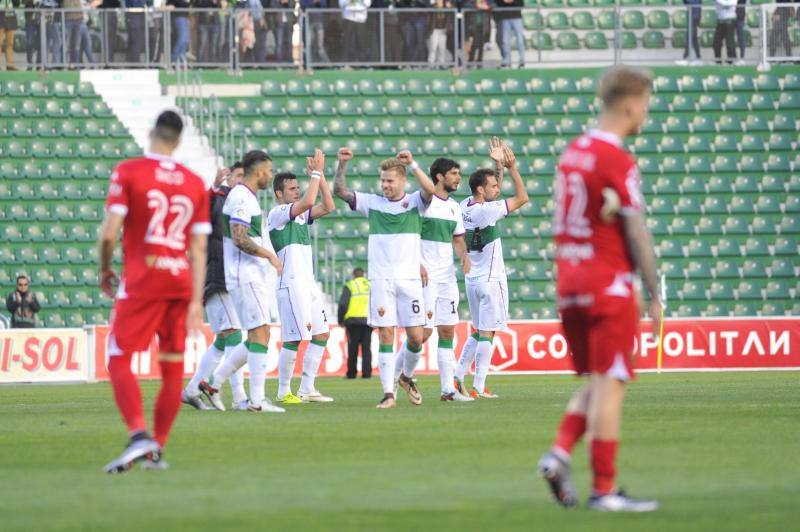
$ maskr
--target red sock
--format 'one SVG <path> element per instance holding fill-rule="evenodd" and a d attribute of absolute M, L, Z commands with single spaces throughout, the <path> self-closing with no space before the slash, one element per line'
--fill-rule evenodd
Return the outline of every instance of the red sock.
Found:
<path fill-rule="evenodd" d="M 582 437 L 586 430 L 586 419 L 585 415 L 573 413 L 568 413 L 564 415 L 555 440 L 553 445 L 566 454 L 571 455 L 572 450 L 576 442 Z"/>
<path fill-rule="evenodd" d="M 173 362 L 159 361 L 162 377 L 162 385 L 155 404 L 154 413 L 154 438 L 162 448 L 165 446 L 171 427 L 178 413 L 181 403 L 181 399 L 183 368 L 183 362 Z"/>
<path fill-rule="evenodd" d="M 593 489 L 596 495 L 604 495 L 613 492 L 615 488 L 615 474 L 616 476 L 615 464 L 618 441 L 614 440 L 600 440 L 594 439 L 591 443 L 591 464 L 593 472 Z"/>
<path fill-rule="evenodd" d="M 131 370 L 132 353 L 128 353 L 109 357 L 108 370 L 117 405 L 130 433 L 147 430 L 143 413 L 142 398 L 140 388 L 136 379 Z"/>

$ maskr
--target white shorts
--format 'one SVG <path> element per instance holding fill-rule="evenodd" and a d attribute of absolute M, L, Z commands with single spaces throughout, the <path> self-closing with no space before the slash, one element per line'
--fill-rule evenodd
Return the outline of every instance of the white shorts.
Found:
<path fill-rule="evenodd" d="M 459 321 L 458 308 L 460 296 L 457 283 L 455 281 L 449 282 L 435 282 L 431 281 L 423 289 L 425 305 L 425 327 L 430 329 L 440 326 L 451 326 L 456 325 Z"/>
<path fill-rule="evenodd" d="M 270 323 L 268 310 L 269 292 L 265 285 L 254 283 L 247 283 L 229 290 L 229 294 L 234 304 L 235 309 L 241 323 L 242 329 L 249 331 Z"/>
<path fill-rule="evenodd" d="M 276 289 L 282 336 L 282 341 L 288 341 L 295 342 L 303 340 L 310 340 L 312 336 L 329 332 L 328 320 L 324 308 L 324 303 L 318 288 L 315 284 L 310 286 L 289 286 Z"/>
<path fill-rule="evenodd" d="M 508 294 L 507 283 L 499 281 L 483 282 L 472 282 L 466 281 L 466 290 L 473 327 L 479 331 L 499 331 L 507 329 L 508 311 Z"/>
<path fill-rule="evenodd" d="M 373 327 L 404 327 L 423 326 L 425 322 L 423 295 L 423 289 L 421 280 L 396 280 L 376 279 L 371 281 L 369 297 L 369 324 Z"/>
<path fill-rule="evenodd" d="M 238 330 L 242 328 L 232 300 L 230 296 L 227 292 L 218 292 L 209 297 L 205 305 L 206 315 L 212 331 L 214 334 L 233 329 Z"/>

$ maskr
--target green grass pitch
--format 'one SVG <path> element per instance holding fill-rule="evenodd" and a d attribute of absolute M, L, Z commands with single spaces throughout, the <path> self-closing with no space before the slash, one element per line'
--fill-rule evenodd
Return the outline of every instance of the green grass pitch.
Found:
<path fill-rule="evenodd" d="M 629 389 L 618 464 L 620 484 L 635 495 L 659 498 L 662 510 L 650 515 L 600 515 L 582 508 L 568 512 L 552 504 L 543 482 L 534 475 L 534 463 L 549 444 L 566 400 L 580 382 L 568 376 L 491 376 L 488 383 L 501 399 L 467 404 L 441 404 L 438 399 L 438 376 L 419 379 L 426 403 L 416 408 L 403 399 L 394 411 L 377 411 L 374 406 L 380 396 L 379 381 L 320 379 L 319 388 L 337 399 L 332 405 L 297 405 L 284 415 L 257 415 L 244 412 L 199 412 L 183 407 L 165 456 L 173 468 L 165 472 L 135 470 L 121 477 L 102 474 L 101 467 L 122 449 L 126 437 L 107 384 L 0 386 L 0 530 L 283 530 L 297 532 L 309 530 L 456 530 L 633 531 L 796 530 L 800 495 L 800 398 L 797 372 L 644 375 Z M 574 460 L 576 482 L 585 500 L 588 489 L 585 446 L 579 443 Z M 157 389 L 156 382 L 143 384 L 148 410 Z M 276 382 L 270 379 L 267 390 L 274 393 Z"/>

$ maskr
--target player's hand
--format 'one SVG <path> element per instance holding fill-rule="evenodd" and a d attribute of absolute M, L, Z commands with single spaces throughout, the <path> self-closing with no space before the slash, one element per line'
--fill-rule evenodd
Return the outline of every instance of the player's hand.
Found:
<path fill-rule="evenodd" d="M 502 148 L 504 155 L 504 166 L 509 169 L 515 169 L 517 165 L 516 157 L 511 148 L 504 144 Z"/>
<path fill-rule="evenodd" d="M 223 167 L 218 169 L 215 178 L 213 185 L 214 188 L 219 188 L 226 179 L 230 176 L 231 172 L 229 168 Z"/>
<path fill-rule="evenodd" d="M 495 136 L 490 139 L 489 150 L 489 156 L 496 162 L 504 166 L 505 160 L 505 154 L 503 148 L 503 144 L 497 136 Z"/>
<path fill-rule="evenodd" d="M 313 157 L 307 157 L 307 174 L 310 176 L 312 172 L 316 171 L 324 174 L 325 154 L 319 149 L 315 149 L 315 153 Z"/>
<path fill-rule="evenodd" d="M 270 263 L 277 272 L 278 277 L 281 277 L 283 272 L 282 264 L 279 258 L 275 254 L 271 253 L 268 258 Z"/>
<path fill-rule="evenodd" d="M 424 287 L 428 286 L 429 280 L 429 276 L 427 271 L 423 265 L 420 265 L 420 273 L 423 286 Z"/>
<path fill-rule="evenodd" d="M 203 324 L 203 307 L 201 302 L 192 300 L 189 304 L 186 321 L 187 332 L 191 333 L 195 331 L 201 331 Z"/>
<path fill-rule="evenodd" d="M 460 262 L 462 270 L 465 275 L 468 274 L 471 269 L 471 262 L 468 254 L 465 253 L 462 257 L 461 256 Z"/>
<path fill-rule="evenodd" d="M 339 162 L 347 162 L 353 158 L 353 152 L 350 148 L 344 147 L 340 147 L 337 154 Z"/>
<path fill-rule="evenodd" d="M 648 313 L 652 320 L 653 327 L 652 332 L 653 335 L 658 336 L 660 332 L 661 324 L 661 314 L 663 309 L 663 305 L 660 298 L 652 298 L 649 304 Z"/>
<path fill-rule="evenodd" d="M 402 163 L 407 166 L 413 164 L 413 157 L 412 153 L 408 150 L 402 150 L 397 154 L 396 158 Z"/>
<path fill-rule="evenodd" d="M 113 270 L 105 270 L 100 273 L 99 286 L 104 294 L 111 298 L 115 298 L 116 289 L 119 284 L 119 279 Z"/>

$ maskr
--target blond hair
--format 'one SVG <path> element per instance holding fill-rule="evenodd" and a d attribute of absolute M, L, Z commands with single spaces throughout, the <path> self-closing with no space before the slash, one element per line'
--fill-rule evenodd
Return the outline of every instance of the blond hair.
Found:
<path fill-rule="evenodd" d="M 631 96 L 640 96 L 646 92 L 651 90 L 653 81 L 651 73 L 646 70 L 625 65 L 617 65 L 606 70 L 601 76 L 598 84 L 597 95 L 605 108 L 613 107 L 618 102 L 622 99 Z"/>
<path fill-rule="evenodd" d="M 407 174 L 405 164 L 396 158 L 390 158 L 381 162 L 380 168 L 382 172 L 385 171 L 389 171 L 393 170 L 403 177 L 406 177 Z"/>

